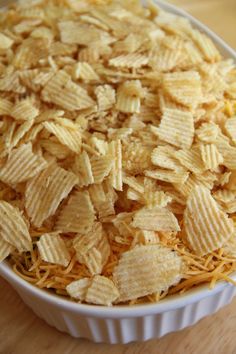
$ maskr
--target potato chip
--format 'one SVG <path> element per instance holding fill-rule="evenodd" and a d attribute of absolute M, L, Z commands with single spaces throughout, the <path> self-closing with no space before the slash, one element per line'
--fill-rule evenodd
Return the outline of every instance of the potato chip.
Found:
<path fill-rule="evenodd" d="M 67 147 L 56 140 L 48 139 L 41 139 L 40 142 L 40 146 L 51 155 L 56 157 L 58 159 L 64 159 L 68 157 L 70 155 L 71 151 Z M 43 126 L 42 127 L 43 129 Z"/>
<path fill-rule="evenodd" d="M 183 169 L 182 170 L 180 169 L 174 172 L 172 170 L 156 169 L 154 170 L 146 170 L 145 172 L 145 176 L 150 177 L 154 179 L 160 180 L 166 182 L 172 183 L 183 184 L 187 179 L 189 175 L 190 174 Z"/>
<path fill-rule="evenodd" d="M 144 188 L 143 184 L 138 181 L 138 179 L 132 176 L 128 176 L 124 175 L 123 178 L 123 182 L 139 193 L 142 194 L 144 193 Z"/>
<path fill-rule="evenodd" d="M 94 102 L 84 89 L 72 81 L 69 75 L 64 71 L 60 70 L 50 79 L 44 88 L 42 92 L 42 98 L 47 102 L 51 102 L 61 107 L 70 111 L 83 109 L 93 106 Z"/>
<path fill-rule="evenodd" d="M 104 156 L 95 156 L 90 159 L 91 166 L 94 179 L 94 183 L 102 183 L 103 179 L 108 176 L 111 170 L 113 165 L 113 161 L 111 157 L 108 155 Z"/>
<path fill-rule="evenodd" d="M 116 93 L 112 86 L 108 85 L 100 85 L 95 89 L 95 93 L 97 97 L 98 107 L 99 111 L 102 111 L 107 110 L 112 108 L 116 101 Z"/>
<path fill-rule="evenodd" d="M 103 228 L 101 223 L 99 222 L 95 222 L 92 226 L 92 227 L 87 233 L 83 234 L 78 234 L 73 240 L 73 246 L 76 251 L 78 255 L 85 255 L 91 249 L 99 243 L 103 237 Z"/>
<path fill-rule="evenodd" d="M 124 171 L 131 174 L 138 174 L 143 173 L 144 170 L 151 167 L 151 157 L 150 159 L 151 154 L 152 148 L 151 148 L 139 143 L 132 142 L 130 143 L 126 143 L 122 144 L 122 162 Z"/>
<path fill-rule="evenodd" d="M 76 64 L 75 64 L 73 72 L 73 78 L 76 79 L 81 79 L 87 81 L 97 81 L 99 80 L 99 76 L 96 73 L 93 68 L 89 63 L 84 62 L 80 62 Z"/>
<path fill-rule="evenodd" d="M 97 245 L 97 250 L 100 252 L 101 256 L 101 260 L 102 266 L 103 268 L 106 264 L 108 260 L 111 253 L 111 247 L 107 237 L 105 233 L 103 233 L 103 237 L 102 238 Z"/>
<path fill-rule="evenodd" d="M 8 157 L 8 159 L 5 164 L 1 167 L 0 172 L 0 180 L 8 184 L 13 184 L 25 182 L 36 175 L 40 172 L 47 167 L 46 161 L 41 157 L 33 153 L 31 143 L 27 143 L 29 144 L 22 145 L 18 148 L 12 150 Z"/>
<path fill-rule="evenodd" d="M 122 148 L 121 141 L 119 140 L 113 140 L 109 145 L 109 153 L 112 159 L 113 163 L 113 164 L 110 175 L 111 184 L 116 190 L 121 191 L 123 190 L 122 171 Z"/>
<path fill-rule="evenodd" d="M 223 163 L 223 157 L 219 152 L 215 144 L 209 144 L 205 145 L 201 144 L 200 147 L 201 156 L 205 167 L 206 169 L 215 170 L 219 165 Z"/>
<path fill-rule="evenodd" d="M 39 113 L 39 110 L 34 106 L 30 100 L 26 99 L 21 101 L 20 101 L 14 105 L 13 109 L 12 107 L 11 115 L 14 119 L 19 120 L 31 120 L 35 118 Z"/>
<path fill-rule="evenodd" d="M 213 143 L 215 142 L 219 132 L 219 127 L 215 124 L 211 122 L 207 123 L 203 123 L 196 131 L 196 135 L 198 139 L 206 143 Z"/>
<path fill-rule="evenodd" d="M 56 230 L 59 230 L 63 232 L 71 232 L 86 233 L 90 231 L 92 227 L 93 223 L 95 219 L 95 214 L 93 206 L 88 192 L 86 191 L 81 192 L 77 191 L 72 194 L 67 203 L 61 210 L 57 219 L 56 224 Z"/>
<path fill-rule="evenodd" d="M 32 222 L 35 226 L 40 227 L 47 218 L 55 213 L 61 201 L 68 196 L 73 187 L 77 184 L 78 180 L 76 176 L 72 173 L 65 170 L 56 165 L 52 164 L 49 167 L 37 175 L 27 182 L 25 194 L 25 205 L 27 213 L 30 218 Z"/>
<path fill-rule="evenodd" d="M 94 179 L 92 171 L 92 169 L 89 157 L 86 151 L 83 151 L 80 155 L 76 156 L 73 170 L 75 174 L 79 177 L 79 180 L 78 185 L 81 187 L 87 186 L 94 183 Z"/>
<path fill-rule="evenodd" d="M 92 280 L 89 278 L 81 278 L 81 279 L 71 282 L 70 284 L 66 286 L 66 290 L 69 295 L 73 298 L 77 300 L 83 301 L 85 300 L 87 291 L 90 285 Z"/>
<path fill-rule="evenodd" d="M 0 98 L 0 115 L 10 115 L 12 110 L 13 105 L 12 102 L 7 99 L 3 98 Z"/>
<path fill-rule="evenodd" d="M 66 146 L 72 151 L 76 153 L 79 153 L 81 149 L 81 141 L 82 143 L 81 133 L 78 125 L 72 123 L 73 128 L 62 125 L 57 123 L 51 122 L 44 122 L 43 125 L 48 131 L 55 135 L 60 142 L 62 144 Z"/>
<path fill-rule="evenodd" d="M 227 214 L 221 211 L 218 205 L 211 195 L 209 190 L 204 187 L 196 187 L 191 193 L 188 199 L 186 209 L 184 213 L 184 224 L 185 230 L 189 244 L 196 254 L 203 255 L 215 250 L 222 246 L 230 237 L 234 231 L 234 225 L 232 220 L 228 218 Z"/>
<path fill-rule="evenodd" d="M 227 137 L 221 133 L 219 133 L 217 138 L 215 144 L 219 152 L 220 152 L 224 159 L 223 164 L 225 166 L 229 169 L 231 170 L 235 170 L 236 168 L 236 148 L 231 145 L 229 140 L 228 137 Z"/>
<path fill-rule="evenodd" d="M 206 168 L 205 167 L 203 163 L 200 151 L 201 150 L 197 147 L 192 147 L 192 149 L 190 150 L 180 150 L 178 151 L 173 153 L 173 156 L 177 159 L 178 159 L 182 166 L 183 166 L 189 170 L 194 173 L 199 174 L 203 173 Z"/>
<path fill-rule="evenodd" d="M 154 231 L 144 230 L 137 230 L 134 236 L 134 240 L 133 244 L 134 246 L 138 244 L 148 245 L 151 244 L 156 244 L 160 242 L 159 238 L 158 233 Z"/>
<path fill-rule="evenodd" d="M 166 208 L 157 208 L 151 209 L 143 208 L 135 212 L 133 219 L 132 226 L 135 227 L 145 230 L 156 231 L 179 231 L 180 229 L 178 222 L 173 213 L 172 213 Z"/>
<path fill-rule="evenodd" d="M 48 41 L 44 39 L 39 39 L 29 38 L 25 40 L 24 40 L 21 45 L 19 45 L 16 51 L 13 61 L 13 65 L 17 68 L 21 70 L 25 69 L 29 69 L 38 65 L 39 60 L 47 58 L 49 49 L 48 45 L 49 45 Z"/>
<path fill-rule="evenodd" d="M 96 247 L 92 247 L 87 253 L 83 254 L 82 254 L 77 251 L 76 254 L 78 262 L 85 265 L 88 269 L 91 275 L 94 275 L 101 274 L 103 266 L 102 265 L 102 256 L 100 252 L 98 251 Z"/>
<path fill-rule="evenodd" d="M 169 196 L 163 191 L 154 190 L 154 192 L 151 188 L 150 190 L 146 190 L 143 197 L 144 197 L 144 202 L 148 209 L 152 209 L 158 207 L 162 208 L 166 207 L 171 201 L 173 199 Z"/>
<path fill-rule="evenodd" d="M 74 44 L 87 45 L 92 42 L 98 41 L 100 38 L 100 34 L 95 28 L 88 25 L 80 22 L 70 21 L 62 21 L 58 23 L 58 26 L 62 43 L 70 44 Z"/>
<path fill-rule="evenodd" d="M 117 57 L 115 57 L 109 60 L 109 65 L 116 67 L 138 68 L 139 68 L 148 64 L 148 56 L 142 54 L 136 53 L 130 53 L 128 54 L 124 54 Z"/>
<path fill-rule="evenodd" d="M 6 202 L 2 200 L 0 202 L 0 210 L 1 226 L 0 235 L 3 240 L 16 248 L 19 252 L 28 251 L 32 250 L 32 242 L 26 222 L 22 214 L 19 209 Z"/>
<path fill-rule="evenodd" d="M 192 30 L 191 32 L 191 36 L 193 40 L 199 48 L 203 55 L 205 60 L 206 60 L 210 62 L 215 62 L 220 60 L 221 58 L 221 56 L 219 52 L 210 38 L 203 33 L 197 30 Z"/>
<path fill-rule="evenodd" d="M 167 48 L 159 48 L 156 50 L 154 50 L 149 58 L 149 65 L 151 65 L 152 69 L 158 71 L 164 71 L 162 72 L 173 70 L 183 59 L 183 52 L 177 48 L 174 52 L 173 49 Z"/>
<path fill-rule="evenodd" d="M 129 81 L 124 84 L 120 86 L 117 92 L 117 99 L 116 106 L 117 110 L 118 110 L 125 113 L 140 113 L 140 106 L 141 102 L 140 97 L 140 93 L 142 89 L 141 84 L 137 86 L 136 82 Z"/>
<path fill-rule="evenodd" d="M 160 139 L 180 148 L 184 148 L 189 149 L 192 145 L 194 133 L 194 126 L 193 115 L 189 112 L 185 112 L 175 109 L 164 109 L 162 119 L 157 131 L 157 133 Z"/>
<path fill-rule="evenodd" d="M 151 160 L 154 165 L 164 168 L 169 169 L 174 171 L 180 169 L 181 167 L 179 163 L 176 159 L 172 157 L 173 152 L 175 152 L 175 149 L 172 147 L 168 145 L 164 146 L 159 146 L 152 151 L 151 156 Z"/>
<path fill-rule="evenodd" d="M 89 191 L 92 202 L 100 218 L 106 217 L 115 214 L 114 204 L 115 202 L 114 198 L 107 192 L 104 190 L 104 186 L 101 184 L 96 184 L 89 186 Z"/>
<path fill-rule="evenodd" d="M 0 36 L 0 48 L 1 50 L 5 50 L 9 48 L 13 45 L 14 41 L 3 33 L 1 31 Z"/>
<path fill-rule="evenodd" d="M 236 193 L 233 191 L 225 189 L 218 189 L 213 195 L 214 198 L 219 202 L 229 203 L 236 199 Z"/>
<path fill-rule="evenodd" d="M 118 290 L 112 280 L 111 280 L 106 277 L 97 275 L 93 279 L 87 291 L 86 296 L 85 298 L 86 302 L 94 304 L 101 305 L 111 306 L 114 301 L 119 297 L 119 293 Z"/>
<path fill-rule="evenodd" d="M 164 91 L 172 97 L 172 99 L 185 106 L 190 108 L 195 109 L 202 99 L 201 78 L 198 72 L 192 71 L 188 71 L 184 72 L 178 72 L 168 73 L 164 74 L 163 81 L 163 87 Z"/>
<path fill-rule="evenodd" d="M 172 285 L 178 283 L 181 277 L 182 267 L 182 259 L 174 252 L 170 249 L 161 245 L 145 245 L 141 246 L 137 246 L 133 249 L 123 253 L 117 265 L 114 270 L 113 277 L 114 281 L 118 288 L 120 294 L 119 301 L 125 301 L 139 298 L 155 292 L 159 293 L 168 289 Z"/>
<path fill-rule="evenodd" d="M 1 236 L 0 239 L 0 262 L 1 262 L 5 259 L 14 251 L 14 247 L 9 243 L 5 241 Z"/>
<path fill-rule="evenodd" d="M 19 80 L 19 75 L 17 71 L 14 71 L 16 72 L 6 74 L 5 76 L 0 79 L 0 91 L 13 92 L 22 94 L 26 91 L 24 86 L 22 86 Z"/>
<path fill-rule="evenodd" d="M 40 236 L 38 243 L 37 241 L 37 246 L 39 251 L 40 257 L 46 262 L 61 265 L 65 267 L 67 267 L 70 261 L 70 255 L 65 243 L 61 237 L 57 234 L 50 233 L 52 234 L 47 233 Z"/>
<path fill-rule="evenodd" d="M 235 144 L 236 140 L 236 117 L 234 117 L 227 119 L 227 121 L 225 123 L 225 128 L 228 135 L 232 140 Z"/>

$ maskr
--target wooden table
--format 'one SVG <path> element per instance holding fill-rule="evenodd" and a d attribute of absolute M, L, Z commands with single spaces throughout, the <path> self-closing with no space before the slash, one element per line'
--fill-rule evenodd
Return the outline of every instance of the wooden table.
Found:
<path fill-rule="evenodd" d="M 145 343 L 133 343 L 126 345 L 116 345 L 112 346 L 103 344 L 95 344 L 85 340 L 71 338 L 69 335 L 63 334 L 52 328 L 36 317 L 23 303 L 18 296 L 13 290 L 4 280 L 0 279 L 0 354 L 73 354 L 77 353 L 82 354 L 100 354 L 112 352 L 112 354 L 136 354 L 140 353 L 159 354 L 236 354 L 236 298 L 231 304 L 220 311 L 216 314 L 202 320 L 193 327 L 166 336 L 159 340 L 152 340 Z M 236 0 L 172 0 L 171 2 L 184 8 L 198 18 L 226 40 L 232 47 L 236 49 L 235 24 L 236 18 Z"/>

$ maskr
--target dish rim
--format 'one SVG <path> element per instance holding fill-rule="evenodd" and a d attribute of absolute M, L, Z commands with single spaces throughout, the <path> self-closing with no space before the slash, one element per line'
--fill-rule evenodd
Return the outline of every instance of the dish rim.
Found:
<path fill-rule="evenodd" d="M 5 280 L 10 282 L 16 289 L 20 287 L 26 292 L 41 299 L 41 300 L 68 311 L 85 316 L 90 316 L 100 318 L 126 318 L 141 317 L 165 312 L 175 310 L 200 301 L 206 298 L 214 295 L 233 285 L 222 281 L 217 282 L 215 288 L 210 290 L 207 284 L 198 286 L 188 291 L 184 294 L 173 295 L 156 303 L 150 303 L 134 305 L 130 306 L 126 305 L 117 305 L 112 307 L 75 303 L 71 300 L 55 294 L 43 289 L 38 288 L 20 277 L 11 268 L 7 261 L 3 261 L 0 265 L 0 274 Z M 222 39 L 205 25 L 184 10 L 177 7 L 162 0 L 154 0 L 154 2 L 164 10 L 169 12 L 175 15 L 179 15 L 190 20 L 193 25 L 208 35 L 215 43 L 223 54 L 236 61 L 236 51 L 232 48 Z M 236 272 L 231 274 L 231 278 L 236 281 Z"/>

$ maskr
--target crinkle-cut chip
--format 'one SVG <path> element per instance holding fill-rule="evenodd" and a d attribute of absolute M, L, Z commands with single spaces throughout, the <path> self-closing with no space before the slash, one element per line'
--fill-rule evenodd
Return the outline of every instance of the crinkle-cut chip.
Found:
<path fill-rule="evenodd" d="M 41 139 L 40 142 L 40 146 L 51 155 L 56 157 L 59 160 L 67 158 L 70 155 L 71 151 L 65 146 L 60 143 L 60 142 L 52 140 L 53 139 Z"/>
<path fill-rule="evenodd" d="M 133 174 L 137 174 L 141 173 L 146 169 L 151 167 L 151 160 L 150 156 L 151 156 L 152 147 L 144 146 L 145 145 L 139 143 L 131 142 L 132 143 L 122 144 L 122 162 L 124 170 L 128 173 Z"/>
<path fill-rule="evenodd" d="M 88 252 L 84 254 L 80 254 L 79 252 L 76 253 L 77 259 L 81 264 L 85 264 L 89 271 L 91 275 L 101 274 L 103 266 L 102 265 L 102 256 L 100 252 L 98 251 L 96 247 L 92 247 Z"/>
<path fill-rule="evenodd" d="M 65 113 L 64 110 L 51 109 L 47 109 L 43 111 L 38 115 L 38 116 L 35 121 L 38 123 L 40 123 L 46 121 L 55 120 L 57 118 L 61 118 L 64 114 Z"/>
<path fill-rule="evenodd" d="M 47 262 L 60 265 L 67 267 L 69 263 L 71 258 L 68 250 L 64 241 L 58 234 L 48 233 L 40 236 L 39 240 L 37 243 L 37 245 L 41 259 Z"/>
<path fill-rule="evenodd" d="M 82 62 L 87 62 L 91 64 L 96 64 L 99 59 L 100 55 L 98 49 L 91 45 L 91 46 L 84 48 L 80 50 L 78 56 L 78 60 Z"/>
<path fill-rule="evenodd" d="M 205 167 L 206 169 L 215 170 L 219 165 L 223 163 L 223 157 L 219 152 L 216 146 L 217 145 L 211 144 L 205 144 L 207 145 L 201 144 L 200 147 L 201 156 Z"/>
<path fill-rule="evenodd" d="M 145 176 L 149 177 L 166 182 L 172 183 L 183 184 L 187 179 L 189 175 L 189 174 L 186 170 L 182 169 L 176 170 L 178 171 L 160 169 L 157 169 L 153 170 L 147 170 L 144 172 Z"/>
<path fill-rule="evenodd" d="M 157 208 L 159 207 L 151 209 L 143 208 L 134 213 L 133 221 L 131 226 L 136 227 L 144 230 L 157 231 L 180 231 L 180 228 L 178 224 L 178 220 L 176 218 L 173 213 L 172 213 L 166 208 Z"/>
<path fill-rule="evenodd" d="M 13 27 L 13 29 L 14 33 L 19 34 L 27 34 L 33 30 L 33 28 L 41 24 L 42 23 L 42 19 L 38 18 L 34 18 L 30 19 L 26 19 L 21 21 Z"/>
<path fill-rule="evenodd" d="M 53 42 L 50 47 L 49 52 L 52 57 L 57 56 L 64 56 L 73 55 L 76 51 L 77 53 L 77 45 L 73 45 L 62 43 L 58 41 L 54 42 Z"/>
<path fill-rule="evenodd" d="M 175 171 L 181 168 L 180 164 L 179 164 L 178 160 L 177 160 L 171 156 L 171 152 L 172 154 L 175 150 L 176 151 L 173 147 L 167 145 L 165 146 L 159 146 L 152 151 L 151 156 L 151 160 L 153 164 L 157 166 Z"/>
<path fill-rule="evenodd" d="M 185 112 L 175 109 L 170 109 L 166 108 L 168 109 L 164 109 L 162 117 L 161 122 L 158 128 L 158 135 L 160 139 L 180 148 L 186 149 L 190 148 L 193 142 L 194 132 L 194 121 L 193 116 L 191 112 Z"/>
<path fill-rule="evenodd" d="M 121 88 L 124 93 L 129 96 L 142 97 L 143 97 L 144 93 L 144 91 L 142 87 L 141 81 L 139 80 L 129 80 L 124 83 Z"/>
<path fill-rule="evenodd" d="M 8 243 L 16 248 L 19 252 L 28 251 L 32 250 L 32 241 L 28 229 L 28 227 L 20 210 L 12 205 L 5 201 L 1 200 L 0 203 L 0 217 L 1 221 L 0 238 L 4 239 Z"/>
<path fill-rule="evenodd" d="M 70 21 L 63 21 L 58 23 L 58 26 L 62 43 L 70 44 L 74 44 L 85 45 L 87 46 L 93 42 L 97 41 L 100 39 L 101 35 L 97 29 L 86 24 L 80 23 L 82 22 Z"/>
<path fill-rule="evenodd" d="M 0 115 L 10 115 L 12 110 L 13 104 L 12 102 L 5 98 L 0 98 Z"/>
<path fill-rule="evenodd" d="M 189 108 L 194 109 L 198 106 L 202 99 L 202 95 L 201 80 L 199 73 L 195 71 L 187 71 L 185 72 L 178 72 L 168 73 L 164 74 L 163 81 L 163 87 L 164 91 L 172 97 L 172 99 Z"/>
<path fill-rule="evenodd" d="M 108 139 L 112 140 L 116 140 L 118 139 L 123 140 L 127 138 L 127 137 L 133 133 L 133 129 L 131 128 L 122 127 L 122 128 L 117 129 L 109 128 L 108 131 Z"/>
<path fill-rule="evenodd" d="M 117 265 L 114 270 L 113 277 L 114 281 L 117 286 L 120 293 L 119 301 L 125 301 L 135 299 L 157 292 L 167 291 L 170 286 L 180 282 L 183 264 L 182 258 L 170 249 L 161 245 L 140 245 L 142 246 L 137 246 L 133 249 L 123 253 Z"/>
<path fill-rule="evenodd" d="M 40 60 L 48 57 L 49 44 L 47 40 L 43 39 L 39 39 L 30 38 L 26 39 L 22 42 L 22 44 L 17 48 L 13 61 L 13 65 L 18 69 L 22 69 L 20 70 L 32 68 L 37 66 L 39 61 Z"/>
<path fill-rule="evenodd" d="M 80 79 L 86 81 L 98 81 L 99 79 L 99 77 L 90 64 L 86 62 L 77 62 L 79 63 L 75 64 L 73 71 L 73 78 L 77 80 L 78 79 Z"/>
<path fill-rule="evenodd" d="M 104 140 L 100 139 L 95 136 L 94 135 L 91 139 L 91 144 L 95 147 L 99 154 L 99 155 L 103 155 L 103 156 L 107 154 L 108 150 L 108 142 Z"/>
<path fill-rule="evenodd" d="M 224 186 L 228 184 L 229 183 L 232 172 L 226 172 L 222 174 L 221 174 L 218 179 L 218 181 L 217 181 L 220 186 Z"/>
<path fill-rule="evenodd" d="M 48 39 L 50 43 L 53 39 L 54 37 L 54 34 L 52 30 L 47 27 L 43 26 L 41 26 L 36 28 L 31 32 L 30 36 L 33 38 L 37 38 Z"/>
<path fill-rule="evenodd" d="M 77 300 L 84 301 L 86 297 L 87 290 L 91 283 L 91 279 L 89 278 L 81 278 L 81 279 L 71 282 L 70 284 L 66 286 L 66 290 L 69 295 L 73 298 Z"/>
<path fill-rule="evenodd" d="M 100 242 L 103 237 L 103 228 L 101 223 L 99 222 L 95 222 L 91 227 L 90 231 L 84 234 L 79 234 L 74 238 L 73 242 L 73 246 L 77 253 L 77 254 L 81 255 L 85 255 L 88 251 L 94 247 Z"/>
<path fill-rule="evenodd" d="M 112 194 L 104 190 L 104 185 L 102 184 L 94 184 L 89 187 L 89 191 L 92 202 L 99 216 L 99 218 L 107 217 L 115 214 L 114 203 L 115 203 L 115 199 Z"/>
<path fill-rule="evenodd" d="M 123 178 L 123 183 L 126 184 L 133 189 L 139 193 L 142 194 L 144 193 L 144 187 L 142 183 L 140 183 L 140 182 L 136 177 L 124 175 Z"/>
<path fill-rule="evenodd" d="M 184 46 L 184 49 L 187 56 L 186 61 L 185 60 L 187 66 L 197 65 L 203 62 L 203 59 L 200 51 L 199 50 L 192 42 L 188 41 L 187 41 Z"/>
<path fill-rule="evenodd" d="M 9 243 L 5 241 L 1 236 L 0 239 L 0 262 L 1 262 L 5 259 L 10 255 L 10 253 L 14 251 L 14 247 Z"/>
<path fill-rule="evenodd" d="M 200 150 L 198 147 L 192 147 L 192 149 L 190 150 L 180 150 L 173 153 L 173 157 L 175 157 L 181 164 L 183 166 L 192 172 L 196 174 L 200 174 L 204 172 L 206 168 L 205 167 L 202 160 Z"/>
<path fill-rule="evenodd" d="M 149 209 L 153 209 L 157 207 L 163 208 L 167 206 L 172 200 L 173 199 L 169 196 L 163 191 L 145 191 L 144 197 L 146 206 Z"/>
<path fill-rule="evenodd" d="M 108 260 L 111 253 L 111 248 L 107 237 L 106 234 L 103 234 L 103 235 L 102 239 L 101 239 L 96 247 L 97 249 L 100 253 L 102 258 L 102 266 L 103 268 L 106 264 Z"/>
<path fill-rule="evenodd" d="M 16 70 L 15 72 L 9 73 L 3 76 L 0 80 L 0 91 L 12 92 L 22 94 L 26 91 L 24 86 L 22 86 L 19 80 L 19 74 Z"/>
<path fill-rule="evenodd" d="M 35 78 L 39 75 L 40 71 L 39 69 L 31 69 L 29 70 L 21 70 L 19 73 L 20 82 L 25 86 L 35 92 L 38 92 L 40 89 L 40 84 L 36 84 L 34 81 Z"/>
<path fill-rule="evenodd" d="M 66 146 L 72 151 L 76 153 L 79 153 L 81 149 L 81 145 L 82 141 L 81 133 L 78 125 L 72 123 L 74 126 L 74 128 L 69 127 L 52 122 L 44 122 L 43 125 L 48 131 L 57 137 L 61 144 Z"/>
<path fill-rule="evenodd" d="M 147 65 L 149 60 L 148 56 L 143 54 L 137 53 L 130 53 L 128 54 L 124 54 L 117 57 L 115 57 L 109 60 L 109 65 L 116 67 L 127 68 L 140 68 L 143 66 Z"/>
<path fill-rule="evenodd" d="M 134 96 L 130 96 L 121 88 L 120 88 L 117 93 L 116 109 L 119 111 L 126 113 L 140 113 L 141 102 L 140 97 Z"/>
<path fill-rule="evenodd" d="M 212 122 L 208 122 L 210 123 L 203 123 L 195 132 L 198 139 L 206 143 L 213 143 L 216 141 L 219 131 L 219 126 Z"/>
<path fill-rule="evenodd" d="M 162 72 L 169 71 L 173 70 L 183 59 L 184 54 L 182 50 L 177 48 L 175 50 L 167 48 L 158 48 L 158 49 L 153 51 L 153 52 L 149 58 L 149 64 L 152 68 L 153 70 Z"/>
<path fill-rule="evenodd" d="M 99 111 L 104 111 L 110 109 L 111 109 L 116 102 L 116 93 L 112 86 L 108 85 L 101 85 L 96 87 L 95 92 L 97 99 L 98 107 Z"/>
<path fill-rule="evenodd" d="M 227 256 L 227 257 L 231 258 L 233 258 L 231 257 L 236 258 L 236 239 L 234 234 L 223 246 L 224 250 L 224 252 Z"/>
<path fill-rule="evenodd" d="M 81 154 L 76 156 L 73 168 L 74 173 L 79 177 L 79 180 L 78 185 L 81 187 L 87 186 L 94 183 L 94 179 L 92 171 L 92 169 L 89 157 L 86 151 L 83 151 Z"/>
<path fill-rule="evenodd" d="M 24 100 L 17 102 L 12 109 L 11 114 L 12 117 L 17 120 L 24 121 L 25 119 L 25 121 L 34 119 L 39 113 L 39 109 L 35 107 L 31 100 L 27 99 L 24 99 Z"/>
<path fill-rule="evenodd" d="M 64 198 L 66 198 L 72 189 L 78 182 L 77 176 L 72 173 L 65 170 L 54 164 L 51 164 L 50 166 L 37 175 L 27 182 L 25 194 L 25 206 L 27 213 L 30 218 L 33 225 L 40 227 L 47 218 L 55 213 L 59 205 Z"/>
<path fill-rule="evenodd" d="M 83 109 L 90 107 L 95 103 L 88 94 L 85 89 L 84 89 L 72 81 L 70 76 L 64 71 L 60 70 L 50 79 L 42 91 L 42 97 L 46 102 L 50 102 L 56 104 L 61 107 L 67 110 L 71 111 Z"/>
<path fill-rule="evenodd" d="M 203 176 L 204 178 L 204 174 L 200 175 L 199 173 L 197 176 L 194 174 L 190 174 L 190 175 L 184 184 L 174 184 L 174 186 L 178 192 L 179 191 L 184 197 L 188 197 L 191 192 L 196 186 L 201 186 L 210 189 L 212 189 L 214 185 L 215 179 L 205 179 L 201 177 Z"/>
<path fill-rule="evenodd" d="M 103 179 L 108 176 L 111 170 L 113 165 L 113 161 L 111 157 L 112 156 L 106 155 L 104 156 L 93 156 L 90 160 L 93 175 L 94 179 L 94 183 L 97 184 L 102 183 Z"/>
<path fill-rule="evenodd" d="M 110 178 L 111 184 L 113 188 L 119 191 L 123 191 L 122 171 L 122 145 L 120 140 L 114 140 L 110 142 L 109 147 L 109 155 L 111 156 L 113 163 L 112 168 L 110 174 Z"/>
<path fill-rule="evenodd" d="M 27 143 L 29 144 L 24 144 L 15 149 L 11 151 L 5 164 L 1 167 L 0 172 L 0 180 L 8 184 L 15 184 L 25 182 L 36 175 L 40 172 L 47 167 L 47 163 L 42 157 L 37 155 L 33 153 L 32 148 L 32 143 Z"/>
<path fill-rule="evenodd" d="M 10 142 L 9 146 L 9 150 L 13 149 L 19 142 L 29 131 L 32 127 L 34 123 L 34 120 L 29 120 L 31 121 L 26 121 L 22 124 L 20 125 L 15 129 Z"/>
<path fill-rule="evenodd" d="M 91 16 L 84 14 L 86 15 L 80 15 L 80 20 L 86 23 L 94 25 L 101 29 L 105 30 L 105 31 L 109 30 L 109 27 L 107 26 L 97 19 Z"/>
<path fill-rule="evenodd" d="M 220 133 L 217 138 L 215 144 L 220 152 L 224 159 L 223 164 L 225 166 L 229 169 L 232 170 L 236 170 L 236 148 L 231 145 L 230 146 L 229 138 L 224 135 L 221 133 Z"/>
<path fill-rule="evenodd" d="M 221 58 L 221 56 L 218 50 L 211 39 L 206 35 L 197 30 L 192 30 L 190 33 L 193 40 L 199 48 L 203 55 L 205 60 L 206 60 L 212 63 L 219 61 Z"/>
<path fill-rule="evenodd" d="M 137 51 L 145 39 L 139 34 L 134 33 L 127 34 L 129 35 L 125 37 L 125 39 L 118 41 L 114 44 L 113 51 L 116 53 L 133 53 Z"/>
<path fill-rule="evenodd" d="M 93 279 L 90 286 L 89 287 L 86 294 L 85 301 L 88 303 L 99 305 L 103 305 L 110 306 L 119 298 L 119 292 L 113 281 L 103 276 L 98 275 L 93 278 Z"/>
<path fill-rule="evenodd" d="M 90 231 L 92 227 L 93 223 L 95 219 L 95 213 L 88 191 L 76 191 L 69 199 L 67 204 L 61 210 L 57 219 L 56 225 L 56 229 L 65 232 L 72 232 L 85 233 Z"/>
<path fill-rule="evenodd" d="M 9 37 L 4 34 L 5 33 L 0 32 L 0 48 L 1 50 L 5 50 L 9 48 L 13 45 L 14 41 L 15 40 L 13 40 Z"/>
<path fill-rule="evenodd" d="M 227 119 L 225 123 L 225 129 L 228 135 L 232 140 L 235 144 L 236 142 L 236 116 L 233 117 L 228 119 Z"/>
<path fill-rule="evenodd" d="M 236 199 L 236 195 L 235 191 L 224 189 L 220 189 L 213 193 L 213 197 L 219 202 L 222 202 L 227 203 L 231 202 Z"/>
<path fill-rule="evenodd" d="M 210 191 L 204 187 L 196 187 L 191 193 L 187 201 L 187 205 L 184 214 L 184 226 L 188 242 L 195 253 L 199 255 L 204 255 L 219 248 L 231 237 L 234 230 L 234 225 L 232 220 L 228 218 L 227 214 L 221 211 L 218 204 L 211 195 Z"/>

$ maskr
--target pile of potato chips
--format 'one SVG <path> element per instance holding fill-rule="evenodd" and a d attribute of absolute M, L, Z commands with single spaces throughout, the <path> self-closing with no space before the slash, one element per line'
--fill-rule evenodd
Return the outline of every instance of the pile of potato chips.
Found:
<path fill-rule="evenodd" d="M 76 301 L 109 306 L 120 303 L 133 303 L 156 301 L 171 293 L 181 293 L 198 284 L 208 282 L 213 286 L 218 279 L 231 280 L 228 276 L 236 267 L 235 215 L 236 210 L 236 67 L 231 59 L 223 59 L 211 39 L 192 26 L 187 19 L 165 12 L 148 0 L 146 8 L 137 0 L 128 1 L 122 0 L 21 0 L 0 14 L 0 261 L 8 258 L 15 272 L 25 279 L 41 288 L 51 289 Z"/>

